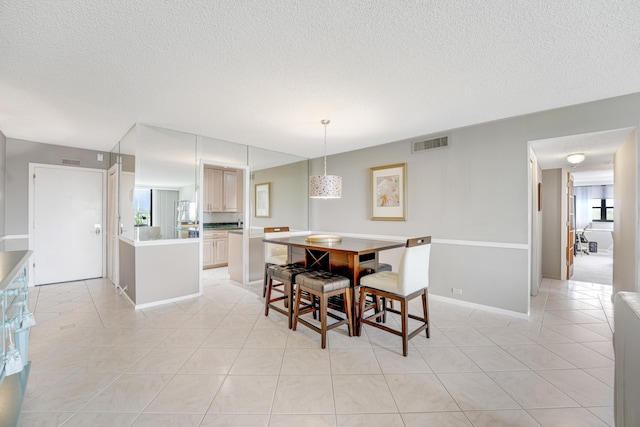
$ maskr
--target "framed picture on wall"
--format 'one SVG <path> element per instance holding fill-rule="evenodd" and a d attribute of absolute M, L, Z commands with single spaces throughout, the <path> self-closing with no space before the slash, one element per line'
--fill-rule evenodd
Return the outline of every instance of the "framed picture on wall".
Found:
<path fill-rule="evenodd" d="M 397 220 L 402 221 L 406 220 L 406 163 L 375 167 L 371 168 L 371 176 L 372 220 Z"/>
<path fill-rule="evenodd" d="M 255 217 L 270 217 L 270 183 L 263 183 L 261 184 L 255 184 Z"/>

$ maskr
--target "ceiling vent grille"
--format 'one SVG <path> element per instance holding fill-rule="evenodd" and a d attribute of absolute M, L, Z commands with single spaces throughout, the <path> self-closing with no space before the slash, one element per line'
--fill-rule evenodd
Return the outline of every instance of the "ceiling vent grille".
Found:
<path fill-rule="evenodd" d="M 416 153 L 418 152 L 430 150 L 432 149 L 448 147 L 449 145 L 448 135 L 439 137 L 420 141 L 416 141 L 412 143 L 412 153 Z"/>
<path fill-rule="evenodd" d="M 61 159 L 61 165 L 75 166 L 79 166 L 81 165 L 81 161 L 80 160 L 72 159 L 66 159 L 65 158 Z"/>

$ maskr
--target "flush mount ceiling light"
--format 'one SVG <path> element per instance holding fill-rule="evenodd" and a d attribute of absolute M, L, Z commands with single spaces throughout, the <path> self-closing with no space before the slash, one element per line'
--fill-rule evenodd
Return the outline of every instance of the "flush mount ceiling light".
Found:
<path fill-rule="evenodd" d="M 325 135 L 324 136 L 324 175 L 318 175 L 310 176 L 309 183 L 309 198 L 322 198 L 326 199 L 331 198 L 341 198 L 342 190 L 342 179 L 340 176 L 332 175 L 327 175 L 326 152 L 326 128 L 330 121 L 328 120 L 322 120 L 321 122 L 324 126 Z"/>
<path fill-rule="evenodd" d="M 567 157 L 567 161 L 572 164 L 578 164 L 584 161 L 585 159 L 585 155 L 581 153 L 575 153 L 577 154 L 572 154 L 568 156 Z"/>

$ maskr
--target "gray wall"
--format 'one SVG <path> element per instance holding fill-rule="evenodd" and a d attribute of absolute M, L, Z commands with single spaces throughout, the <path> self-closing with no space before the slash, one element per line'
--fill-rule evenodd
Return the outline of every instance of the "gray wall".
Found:
<path fill-rule="evenodd" d="M 6 164 L 6 138 L 4 134 L 0 130 L 0 251 L 5 251 L 5 243 L 4 239 L 5 235 L 5 201 L 6 197 L 5 196 L 6 192 L 5 188 Z"/>
<path fill-rule="evenodd" d="M 251 210 L 250 214 L 252 227 L 263 228 L 269 226 L 288 226 L 292 229 L 304 230 L 308 229 L 308 160 L 252 172 L 250 190 Z M 255 218 L 255 185 L 270 182 L 270 218 Z"/>
<path fill-rule="evenodd" d="M 99 169 L 108 169 L 109 153 L 40 143 L 29 141 L 7 138 L 6 151 L 6 178 L 5 189 L 6 193 L 5 230 L 6 235 L 28 235 L 28 228 L 29 202 L 28 198 L 29 180 L 29 163 L 34 163 L 58 165 L 62 165 L 62 159 L 80 160 L 80 167 Z M 103 153 L 103 161 L 97 161 L 97 153 Z M 22 243 L 23 247 L 15 249 L 27 249 L 27 243 L 25 238 Z"/>
<path fill-rule="evenodd" d="M 542 277 L 559 280 L 563 277 L 561 263 L 564 258 L 561 250 L 563 229 L 562 224 L 562 203 L 563 191 L 562 187 L 563 179 L 563 171 L 559 169 L 542 170 Z"/>
<path fill-rule="evenodd" d="M 639 291 L 638 282 L 638 220 L 639 202 L 638 191 L 639 185 L 638 162 L 637 129 L 629 137 L 615 155 L 614 162 L 614 252 L 613 289 L 614 293 L 621 291 Z"/>
<path fill-rule="evenodd" d="M 637 126 L 640 121 L 640 93 L 448 131 L 452 142 L 450 147 L 411 155 L 409 140 L 328 157 L 328 173 L 343 176 L 343 198 L 338 200 L 311 200 L 311 228 L 315 230 L 397 236 L 432 235 L 434 239 L 430 279 L 431 293 L 527 314 L 530 277 L 527 263 L 530 258 L 528 212 L 530 203 L 528 142 L 540 139 Z M 371 205 L 369 167 L 407 162 L 408 218 L 405 222 L 370 221 Z M 311 174 L 322 171 L 322 158 L 312 160 Z M 451 294 L 452 287 L 462 288 L 463 295 Z M 502 257 L 495 260 L 488 255 Z"/>

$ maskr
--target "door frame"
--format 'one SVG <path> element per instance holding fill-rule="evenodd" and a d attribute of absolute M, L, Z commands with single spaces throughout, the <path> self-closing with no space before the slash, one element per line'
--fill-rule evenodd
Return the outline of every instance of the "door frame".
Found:
<path fill-rule="evenodd" d="M 58 165 L 51 164 L 33 163 L 29 162 L 28 189 L 28 249 L 33 251 L 35 237 L 33 227 L 33 223 L 35 219 L 35 199 L 34 176 L 36 168 L 62 169 L 71 171 L 76 170 L 82 170 L 101 173 L 102 187 L 102 258 L 101 262 L 102 266 L 102 277 L 104 278 L 106 274 L 106 239 L 105 224 L 107 212 L 106 202 L 107 178 L 107 171 L 103 169 L 81 167 Z M 28 286 L 35 286 L 34 277 L 34 261 L 32 259 L 28 266 L 29 272 L 28 276 L 29 280 Z"/>

